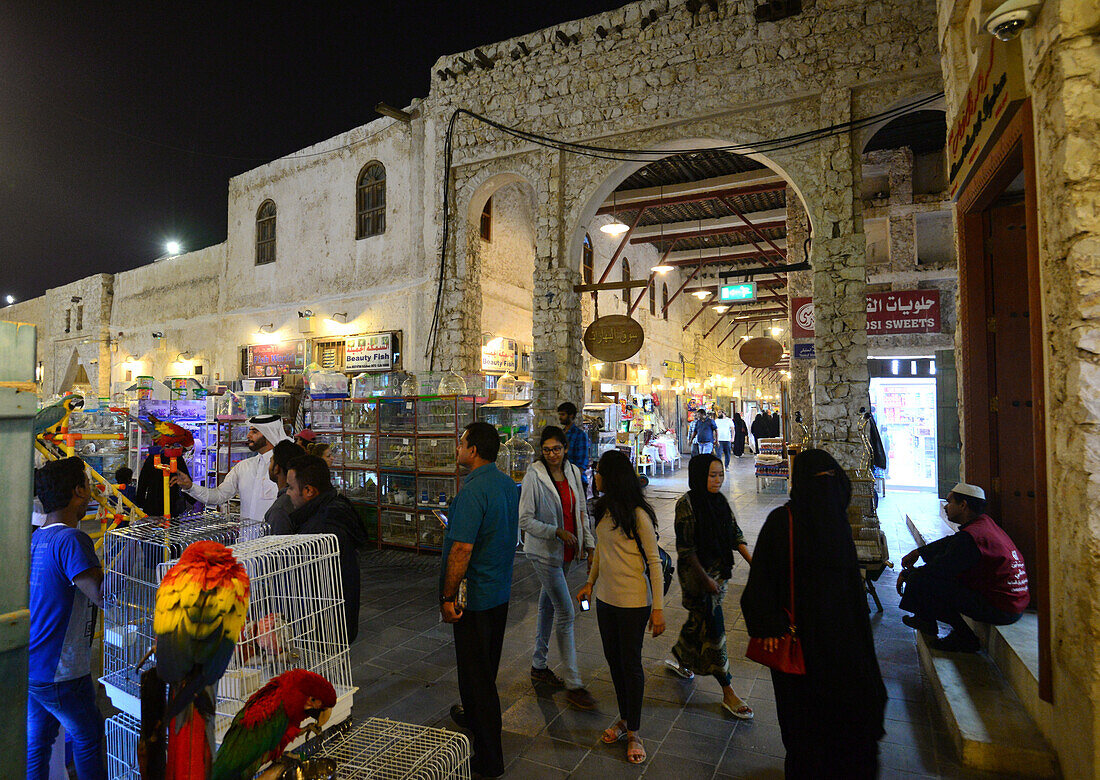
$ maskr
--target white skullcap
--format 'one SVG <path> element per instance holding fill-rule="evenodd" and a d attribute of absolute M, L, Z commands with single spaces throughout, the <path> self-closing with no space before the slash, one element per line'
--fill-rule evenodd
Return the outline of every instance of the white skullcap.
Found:
<path fill-rule="evenodd" d="M 957 494 L 985 500 L 986 497 L 983 489 L 975 485 L 960 482 L 954 486 L 950 492 Z"/>
<path fill-rule="evenodd" d="M 270 415 L 262 415 L 250 417 L 248 421 L 249 426 L 258 430 L 272 446 L 284 440 L 290 440 L 285 431 L 281 416 L 272 414 Z"/>

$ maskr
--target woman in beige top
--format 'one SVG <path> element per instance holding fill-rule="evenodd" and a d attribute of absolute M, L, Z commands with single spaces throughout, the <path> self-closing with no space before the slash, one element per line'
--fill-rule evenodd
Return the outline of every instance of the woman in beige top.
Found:
<path fill-rule="evenodd" d="M 645 762 L 646 754 L 638 735 L 645 680 L 641 660 L 641 647 L 647 624 L 655 637 L 664 632 L 662 571 L 657 551 L 654 511 L 644 498 L 638 477 L 627 456 L 619 451 L 609 451 L 600 458 L 595 473 L 595 487 L 600 496 L 596 503 L 596 546 L 587 582 L 576 595 L 584 610 L 590 597 L 595 594 L 597 618 L 604 650 L 616 692 L 620 719 L 605 731 L 602 740 L 608 744 L 627 739 L 627 760 L 636 764 Z"/>

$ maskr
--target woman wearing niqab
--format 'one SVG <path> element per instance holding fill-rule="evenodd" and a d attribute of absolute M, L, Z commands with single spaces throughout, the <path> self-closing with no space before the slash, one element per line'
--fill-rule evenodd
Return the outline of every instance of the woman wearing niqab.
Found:
<path fill-rule="evenodd" d="M 878 741 L 882 736 L 886 693 L 876 657 L 864 589 L 847 515 L 852 489 L 846 474 L 832 457 L 823 450 L 810 449 L 795 457 L 789 503 L 771 511 L 760 533 L 740 605 L 750 637 L 780 637 L 788 631 L 789 580 L 788 507 L 793 524 L 795 620 L 805 659 L 806 675 L 794 675 L 771 670 L 779 723 L 786 752 L 786 778 L 875 778 L 878 773 Z"/>

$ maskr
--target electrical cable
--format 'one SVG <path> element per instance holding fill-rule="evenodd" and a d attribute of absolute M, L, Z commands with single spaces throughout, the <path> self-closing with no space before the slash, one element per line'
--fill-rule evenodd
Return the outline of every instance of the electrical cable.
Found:
<path fill-rule="evenodd" d="M 635 149 L 608 147 L 564 141 L 506 125 L 464 108 L 457 108 L 451 114 L 445 137 L 445 164 L 443 182 L 443 233 L 440 253 L 439 278 L 432 323 L 426 345 L 425 356 L 429 361 L 429 370 L 434 370 L 434 363 L 446 266 L 446 253 L 449 241 L 450 209 L 450 183 L 453 161 L 453 136 L 458 117 L 464 115 L 510 136 L 544 147 L 588 157 L 623 162 L 650 163 L 666 157 L 716 151 L 737 154 L 747 154 L 779 151 L 826 138 L 837 136 L 912 112 L 943 98 L 942 91 L 872 115 L 790 135 L 749 144 L 732 144 L 713 147 L 685 149 Z"/>

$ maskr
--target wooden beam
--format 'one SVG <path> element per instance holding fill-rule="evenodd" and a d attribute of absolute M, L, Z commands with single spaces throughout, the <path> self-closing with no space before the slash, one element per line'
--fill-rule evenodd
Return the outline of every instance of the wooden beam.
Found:
<path fill-rule="evenodd" d="M 663 234 L 646 235 L 631 238 L 630 243 L 635 244 L 657 243 L 674 238 L 697 238 L 751 232 L 754 228 L 765 229 L 786 228 L 786 219 L 773 219 L 748 225 L 739 225 L 733 224 L 710 228 L 688 230 L 678 229 L 674 232 L 667 232 Z"/>
<path fill-rule="evenodd" d="M 631 316 L 634 311 L 640 303 L 643 297 L 649 292 L 655 296 L 655 286 L 650 290 L 643 290 L 638 297 L 633 303 L 627 313 L 627 317 Z M 677 241 L 672 241 L 657 265 L 663 265 L 669 253 Z M 652 284 L 656 273 L 652 270 L 649 275 L 649 283 Z"/>
<path fill-rule="evenodd" d="M 725 341 L 740 327 L 740 323 L 735 322 L 733 326 L 718 344 L 717 347 L 720 348 Z"/>
<path fill-rule="evenodd" d="M 622 282 L 608 282 L 593 284 L 574 285 L 573 290 L 579 293 L 615 290 L 633 289 L 648 286 L 648 280 L 639 279 Z"/>
<path fill-rule="evenodd" d="M 652 198 L 697 194 L 712 191 L 745 187 L 761 184 L 778 183 L 783 181 L 782 177 L 765 168 L 695 180 L 678 184 L 651 186 L 626 190 L 617 190 L 614 194 L 614 201 L 620 206 L 630 206 Z"/>
<path fill-rule="evenodd" d="M 769 244 L 772 249 L 781 258 L 786 259 L 786 253 L 777 246 L 771 239 L 766 236 L 751 222 L 745 217 L 743 213 L 732 204 L 723 198 L 722 201 L 728 208 L 748 226 L 749 226 L 756 235 Z M 755 245 L 755 241 L 751 242 Z"/>
<path fill-rule="evenodd" d="M 687 278 L 668 301 L 662 306 L 662 315 L 666 312 L 671 304 L 686 287 L 691 280 L 699 273 L 705 263 L 700 263 L 696 269 Z"/>
<path fill-rule="evenodd" d="M 619 246 L 608 263 L 598 281 L 601 283 L 605 281 L 608 274 L 628 242 L 634 229 L 640 220 L 645 210 L 644 208 L 639 210 L 628 231 L 624 234 Z"/>
<path fill-rule="evenodd" d="M 767 183 L 686 194 L 672 194 L 633 202 L 618 200 L 612 205 L 605 204 L 597 210 L 596 215 L 612 214 L 637 208 L 653 208 L 732 197 L 754 194 L 760 194 L 785 190 L 786 182 L 772 182 Z"/>

